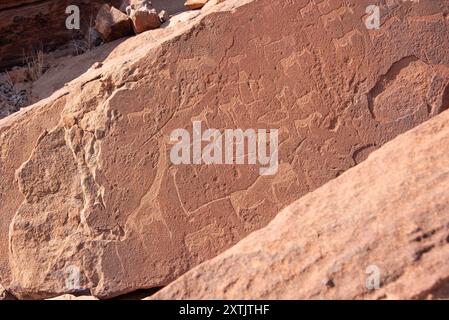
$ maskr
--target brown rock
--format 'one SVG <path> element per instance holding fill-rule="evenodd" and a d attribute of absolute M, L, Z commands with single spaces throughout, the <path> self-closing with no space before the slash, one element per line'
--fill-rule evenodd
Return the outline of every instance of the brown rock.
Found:
<path fill-rule="evenodd" d="M 191 10 L 200 9 L 209 1 L 207 0 L 188 0 L 185 2 L 185 6 L 189 9 Z"/>
<path fill-rule="evenodd" d="M 284 209 L 267 227 L 252 234 L 224 253 L 192 270 L 156 294 L 153 299 L 403 299 L 448 299 L 449 271 L 446 264 L 449 259 L 449 167 L 449 111 L 399 137 L 371 155 L 365 162 Z M 378 273 L 380 286 L 376 289 L 374 277 Z"/>
<path fill-rule="evenodd" d="M 164 286 L 198 264 L 217 255 L 253 231 L 265 226 L 281 209 L 299 197 L 317 188 L 366 158 L 368 154 L 399 134 L 436 115 L 448 106 L 449 56 L 443 48 L 449 47 L 448 21 L 449 5 L 443 1 L 399 5 L 389 22 L 379 30 L 367 30 L 361 21 L 366 9 L 361 1 L 326 1 L 314 6 L 302 1 L 246 1 L 228 0 L 194 13 L 182 13 L 187 19 L 175 28 L 163 28 L 128 39 L 114 49 L 99 69 L 92 68 L 60 91 L 28 109 L 0 121 L 0 215 L 0 279 L 7 289 L 21 297 L 44 298 L 68 293 L 77 294 L 90 290 L 94 296 L 106 298 L 143 288 Z M 275 176 L 260 176 L 258 165 L 173 165 L 169 157 L 172 146 L 168 140 L 173 130 L 183 128 L 192 132 L 192 120 L 202 120 L 204 127 L 221 129 L 279 128 L 279 169 Z M 391 110 L 382 105 L 397 95 L 401 97 Z"/>
<path fill-rule="evenodd" d="M 131 19 L 133 28 L 136 34 L 138 34 L 150 30 L 154 29 L 159 28 L 161 24 L 161 20 L 156 10 L 151 6 L 151 2 L 144 0 L 137 4 L 130 5 L 127 9 L 127 13 Z"/>
<path fill-rule="evenodd" d="M 130 20 L 128 16 L 117 9 L 105 3 L 100 9 L 96 17 L 95 22 L 96 29 L 100 34 L 103 40 L 106 42 L 112 41 L 120 38 L 128 36 L 132 34 L 132 28 Z"/>

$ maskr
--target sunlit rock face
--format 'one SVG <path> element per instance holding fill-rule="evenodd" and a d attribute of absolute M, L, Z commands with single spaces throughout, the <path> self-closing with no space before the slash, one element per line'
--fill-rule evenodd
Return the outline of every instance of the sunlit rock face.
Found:
<path fill-rule="evenodd" d="M 228 0 L 218 4 L 208 3 L 201 11 L 183 14 L 178 24 L 144 33 L 120 43 L 103 62 L 48 98 L 17 114 L 0 121 L 0 280 L 4 287 L 20 297 L 43 298 L 69 293 L 90 293 L 103 299 L 139 289 L 164 286 L 198 264 L 217 255 L 253 231 L 266 226 L 279 211 L 293 201 L 328 182 L 362 161 L 374 150 L 393 138 L 443 111 L 448 106 L 449 58 L 448 6 L 445 1 L 402 3 L 388 8 L 389 16 L 379 29 L 367 29 L 363 19 L 369 1 L 246 1 Z M 175 165 L 170 161 L 171 133 L 178 128 L 192 132 L 195 120 L 222 132 L 227 129 L 277 129 L 279 134 L 278 169 L 274 175 L 261 175 L 257 164 L 212 165 L 196 164 Z"/>

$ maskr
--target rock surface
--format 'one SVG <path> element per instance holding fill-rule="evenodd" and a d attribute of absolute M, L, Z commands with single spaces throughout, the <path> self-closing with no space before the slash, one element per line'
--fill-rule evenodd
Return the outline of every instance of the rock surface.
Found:
<path fill-rule="evenodd" d="M 109 42 L 120 38 L 132 35 L 132 26 L 130 18 L 125 14 L 118 9 L 107 4 L 104 4 L 100 9 L 96 17 L 95 22 L 95 27 L 105 42 Z"/>
<path fill-rule="evenodd" d="M 365 162 L 285 208 L 267 227 L 252 234 L 224 253 L 192 270 L 155 295 L 154 299 L 428 299 L 449 299 L 449 293 L 449 195 L 449 110 L 438 117 L 399 137 L 369 156 Z M 374 272 L 378 272 L 380 284 L 379 289 L 372 289 L 370 277 L 375 276 Z"/>
<path fill-rule="evenodd" d="M 228 0 L 214 6 L 207 5 L 201 11 L 184 13 L 188 19 L 174 27 L 154 30 L 117 44 L 100 67 L 91 69 L 50 97 L 0 122 L 0 203 L 0 283 L 20 298 L 44 298 L 70 293 L 86 293 L 105 299 L 138 289 L 164 286 L 198 264 L 217 255 L 253 231 L 264 226 L 285 206 L 364 160 L 368 154 L 399 134 L 448 108 L 449 56 L 444 48 L 449 48 L 448 18 L 449 6 L 446 1 L 403 3 L 391 9 L 391 18 L 378 30 L 367 30 L 362 20 L 368 1 L 323 1 L 318 4 L 308 1 Z M 247 165 L 211 166 L 171 165 L 169 134 L 180 127 L 192 131 L 192 120 L 202 120 L 205 128 L 279 128 L 279 170 L 275 176 L 259 176 L 259 167 Z"/>

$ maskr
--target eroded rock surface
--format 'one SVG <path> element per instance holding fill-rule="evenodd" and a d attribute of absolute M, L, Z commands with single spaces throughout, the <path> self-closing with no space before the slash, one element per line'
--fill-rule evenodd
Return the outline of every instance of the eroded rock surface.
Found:
<path fill-rule="evenodd" d="M 425 299 L 449 299 L 449 271 L 447 267 L 449 256 L 449 159 L 449 111 L 436 118 L 399 137 L 372 154 L 365 162 L 284 209 L 267 227 L 252 234 L 226 252 L 194 269 L 155 295 L 155 299 Z M 379 274 L 380 288 L 374 290 L 375 281 L 369 279 Z"/>
<path fill-rule="evenodd" d="M 369 153 L 394 137 L 448 108 L 449 57 L 448 4 L 444 1 L 402 3 L 389 9 L 390 17 L 379 30 L 367 30 L 362 19 L 369 1 L 244 1 L 228 0 L 214 6 L 208 4 L 174 29 L 164 28 L 141 34 L 120 44 L 98 68 L 93 68 L 63 89 L 29 109 L 0 121 L 0 215 L 0 281 L 18 297 L 43 298 L 70 293 L 87 293 L 102 298 L 115 296 L 141 288 L 152 288 L 166 285 L 196 265 L 215 256 L 255 230 L 263 227 L 285 206 L 364 160 Z M 171 165 L 169 135 L 174 129 L 185 128 L 191 133 L 193 120 L 201 120 L 205 128 L 279 129 L 279 170 L 275 176 L 260 176 L 258 166 L 244 165 Z"/>

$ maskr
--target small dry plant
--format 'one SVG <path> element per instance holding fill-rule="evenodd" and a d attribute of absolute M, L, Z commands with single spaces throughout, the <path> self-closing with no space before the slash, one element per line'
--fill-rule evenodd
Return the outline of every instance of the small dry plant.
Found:
<path fill-rule="evenodd" d="M 24 63 L 26 67 L 30 77 L 31 81 L 35 81 L 41 77 L 44 71 L 44 54 L 42 50 L 38 49 L 35 49 L 30 52 L 27 56 L 24 52 Z"/>
<path fill-rule="evenodd" d="M 94 41 L 95 41 L 93 37 L 94 23 L 94 19 L 92 15 L 91 14 L 90 19 L 89 26 L 87 30 L 87 33 L 84 39 L 76 40 L 72 40 L 72 44 L 74 47 L 76 55 L 80 55 L 93 49 L 94 45 L 95 47 Z"/>

